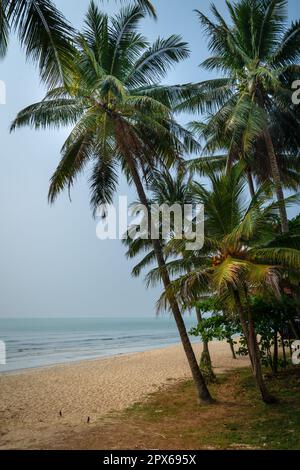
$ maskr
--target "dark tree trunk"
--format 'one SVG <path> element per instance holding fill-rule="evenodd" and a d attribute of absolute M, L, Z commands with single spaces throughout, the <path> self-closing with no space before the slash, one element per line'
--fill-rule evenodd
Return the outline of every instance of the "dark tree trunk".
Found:
<path fill-rule="evenodd" d="M 290 357 L 291 359 L 293 355 L 292 342 L 290 335 L 289 333 L 289 337 L 288 341 L 289 349 Z"/>
<path fill-rule="evenodd" d="M 248 184 L 249 190 L 252 199 L 255 195 L 255 189 L 252 175 L 251 171 L 252 170 L 248 167 L 246 171 Z"/>
<path fill-rule="evenodd" d="M 209 344 L 207 340 L 202 338 L 203 351 L 202 352 L 200 360 L 200 368 L 207 381 L 212 382 L 216 380 L 216 378 L 213 370 L 211 358 L 209 348 Z M 200 307 L 196 307 L 196 313 L 198 324 L 201 324 L 203 320 L 201 312 L 199 308 Z"/>
<path fill-rule="evenodd" d="M 294 336 L 293 340 L 294 339 L 300 340 L 298 339 L 300 339 L 300 335 L 299 334 L 298 329 L 294 321 L 295 320 L 290 320 L 289 323 Z"/>
<path fill-rule="evenodd" d="M 236 356 L 236 354 L 234 348 L 234 343 L 232 339 L 233 338 L 229 338 L 228 340 L 230 348 L 232 354 L 232 358 L 235 360 L 237 359 Z"/>
<path fill-rule="evenodd" d="M 174 294 L 170 290 L 171 282 L 164 258 L 160 241 L 152 238 L 152 242 L 158 265 L 161 272 L 161 278 L 166 291 L 169 290 L 169 303 L 178 329 L 183 347 L 188 361 L 198 394 L 199 401 L 204 403 L 209 404 L 214 402 L 207 387 L 205 380 L 201 372 L 196 359 L 195 354 L 188 336 L 181 312 L 179 308 L 177 300 Z M 127 163 L 129 168 L 141 203 L 147 208 L 149 227 L 152 227 L 151 212 L 145 192 L 138 172 L 136 166 L 134 159 L 127 153 L 126 157 Z"/>
<path fill-rule="evenodd" d="M 262 372 L 259 348 L 257 342 L 253 319 L 252 317 L 250 307 L 248 310 L 248 322 L 247 322 L 245 314 L 238 291 L 234 290 L 234 296 L 237 308 L 242 326 L 243 332 L 247 342 L 250 360 L 251 360 L 253 375 L 257 386 L 260 391 L 263 401 L 268 404 L 276 403 L 276 400 L 268 391 L 264 381 Z"/>

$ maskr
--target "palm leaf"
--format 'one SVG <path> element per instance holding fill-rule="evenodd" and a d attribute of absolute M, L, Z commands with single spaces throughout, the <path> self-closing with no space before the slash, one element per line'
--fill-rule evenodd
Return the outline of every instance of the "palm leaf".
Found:
<path fill-rule="evenodd" d="M 6 10 L 7 0 L 1 0 L 0 5 L 0 58 L 3 58 L 5 55 L 7 50 L 9 33 L 10 29 L 9 23 L 7 18 L 7 14 Z"/>
<path fill-rule="evenodd" d="M 255 262 L 266 263 L 270 263 L 292 269 L 300 270 L 300 251 L 290 248 L 278 247 L 280 248 L 271 247 L 273 248 L 265 248 L 259 249 L 253 248 L 249 253 L 249 258 Z"/>
<path fill-rule="evenodd" d="M 91 205 L 95 216 L 99 206 L 113 203 L 113 198 L 115 193 L 118 182 L 118 174 L 117 170 L 116 165 L 113 161 L 106 161 L 105 158 L 98 157 L 93 169 L 92 174 L 89 180 L 90 185 L 91 197 Z"/>
<path fill-rule="evenodd" d="M 187 43 L 183 41 L 181 37 L 176 35 L 173 35 L 166 39 L 157 39 L 154 43 L 137 61 L 127 77 L 124 79 L 128 87 L 138 87 L 156 83 L 166 76 L 167 71 L 169 70 L 170 66 L 181 61 L 189 56 L 189 51 Z"/>
<path fill-rule="evenodd" d="M 11 0 L 8 4 L 6 13 L 7 19 L 13 30 L 17 30 L 21 44 L 25 49 L 27 57 L 32 59 L 38 62 L 41 76 L 43 81 L 49 86 L 53 86 L 59 83 L 66 83 L 68 79 L 68 71 L 72 69 L 73 64 L 74 50 L 72 43 L 72 35 L 74 30 L 50 0 Z"/>
<path fill-rule="evenodd" d="M 62 125 L 74 125 L 83 113 L 85 108 L 84 104 L 75 99 L 59 98 L 61 99 L 54 99 L 50 101 L 44 101 L 29 106 L 18 113 L 10 128 L 11 132 L 19 128 L 30 126 L 37 130 L 43 128 L 51 127 L 58 128 Z"/>

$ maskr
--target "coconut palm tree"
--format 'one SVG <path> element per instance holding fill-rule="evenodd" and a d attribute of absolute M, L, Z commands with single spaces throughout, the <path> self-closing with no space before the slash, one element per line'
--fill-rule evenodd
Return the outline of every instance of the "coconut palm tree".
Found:
<path fill-rule="evenodd" d="M 139 199 L 146 208 L 150 228 L 152 223 L 151 214 L 143 182 L 144 178 L 160 163 L 169 164 L 181 157 L 184 151 L 198 147 L 190 134 L 174 121 L 170 110 L 172 102 L 185 95 L 184 88 L 177 86 L 170 87 L 159 85 L 159 81 L 165 76 L 170 66 L 189 56 L 187 44 L 178 36 L 172 36 L 165 39 L 160 38 L 150 45 L 138 30 L 139 22 L 148 14 L 144 8 L 136 4 L 123 8 L 117 16 L 109 18 L 98 9 L 92 1 L 86 15 L 84 31 L 73 39 L 77 51 L 73 58 L 73 71 L 70 77 L 71 83 L 51 89 L 43 101 L 32 105 L 20 112 L 12 125 L 12 130 L 29 124 L 36 129 L 71 125 L 73 128 L 62 149 L 62 159 L 52 178 L 48 198 L 52 203 L 61 191 L 72 186 L 77 176 L 89 162 L 94 165 L 90 179 L 91 203 L 95 210 L 98 205 L 111 202 L 117 187 L 118 169 L 123 170 L 129 181 L 135 185 Z M 171 308 L 201 401 L 209 404 L 212 400 L 196 360 L 175 295 L 170 297 Z M 151 240 L 165 289 L 170 288 L 170 280 L 159 240 Z"/>
<path fill-rule="evenodd" d="M 169 274 L 176 278 L 170 288 L 172 293 L 177 292 L 179 301 L 191 305 L 200 298 L 208 293 L 219 298 L 221 303 L 228 311 L 237 312 L 247 343 L 255 380 L 264 401 L 269 404 L 274 401 L 267 389 L 263 379 L 255 329 L 249 299 L 249 294 L 270 291 L 280 297 L 280 280 L 293 274 L 299 277 L 300 263 L 300 234 L 299 230 L 292 234 L 281 235 L 279 221 L 279 204 L 275 202 L 269 203 L 263 187 L 257 191 L 254 198 L 250 201 L 245 196 L 245 184 L 244 169 L 242 165 L 235 165 L 229 174 L 210 175 L 211 187 L 207 189 L 197 182 L 194 189 L 197 200 L 205 205 L 205 244 L 200 252 L 187 252 L 185 262 L 178 260 L 167 262 Z M 170 240 L 165 250 L 165 255 L 180 253 L 184 240 Z M 156 282 L 159 277 L 159 271 L 154 269 L 147 274 L 148 283 Z M 167 289 L 160 300 L 160 306 L 165 306 L 169 293 Z M 299 200 L 299 195 L 284 200 L 287 205 Z M 186 267 L 191 256 L 193 269 L 187 272 Z"/>
<path fill-rule="evenodd" d="M 210 19 L 201 12 L 197 11 L 202 26 L 209 40 L 208 46 L 213 55 L 203 62 L 202 66 L 208 70 L 216 72 L 223 76 L 200 83 L 198 95 L 180 105 L 179 110 L 204 111 L 209 115 L 207 125 L 212 131 L 216 128 L 222 129 L 222 138 L 226 138 L 226 131 L 230 142 L 228 165 L 229 170 L 238 150 L 243 155 L 249 154 L 258 138 L 262 141 L 264 149 L 262 156 L 267 155 L 270 170 L 280 208 L 281 227 L 284 233 L 288 231 L 288 224 L 281 178 L 276 151 L 270 130 L 273 123 L 272 118 L 277 113 L 277 121 L 280 116 L 286 125 L 288 119 L 293 120 L 299 132 L 299 122 L 298 115 L 292 103 L 292 84 L 300 70 L 298 63 L 300 55 L 300 21 L 295 21 L 290 27 L 286 27 L 287 11 L 287 0 L 240 0 L 236 3 L 226 2 L 231 22 L 228 25 L 214 4 L 211 8 L 215 20 Z"/>
<path fill-rule="evenodd" d="M 177 206 L 181 208 L 182 214 L 186 205 L 193 205 L 193 194 L 191 182 L 191 178 L 187 178 L 185 172 L 180 170 L 173 175 L 166 167 L 162 170 L 157 170 L 152 172 L 150 180 L 148 183 L 148 188 L 150 192 L 149 203 L 153 207 L 162 207 L 166 204 L 171 208 Z M 135 277 L 139 277 L 141 272 L 156 261 L 155 254 L 151 242 L 143 237 L 137 225 L 133 224 L 129 229 L 126 237 L 124 237 L 123 242 L 127 249 L 126 255 L 129 259 L 133 259 L 138 256 L 143 255 L 138 264 L 133 269 L 131 274 Z M 215 381 L 215 376 L 213 370 L 208 341 L 204 337 L 202 343 L 203 349 L 200 361 L 200 369 L 208 381 Z M 167 243 L 162 232 L 161 219 L 160 225 L 157 229 L 162 247 Z M 201 310 L 197 304 L 195 310 L 199 326 L 203 321 Z M 170 229 L 169 238 L 173 237 L 175 232 L 174 221 L 170 217 Z M 133 213 L 140 213 L 140 202 L 136 202 L 132 206 Z M 179 255 L 184 261 L 185 255 L 184 251 Z M 147 225 L 142 223 L 142 226 Z"/>

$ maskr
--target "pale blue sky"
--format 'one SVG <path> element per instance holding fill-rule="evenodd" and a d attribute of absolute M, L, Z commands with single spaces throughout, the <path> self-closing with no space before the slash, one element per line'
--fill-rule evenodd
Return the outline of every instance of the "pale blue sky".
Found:
<path fill-rule="evenodd" d="M 26 63 L 16 40 L 12 38 L 7 58 L 0 65 L 0 79 L 7 83 L 7 104 L 0 107 L 1 163 L 0 184 L 0 208 L 1 220 L 0 243 L 0 317 L 23 316 L 28 317 L 89 316 L 154 316 L 154 306 L 160 290 L 145 290 L 142 280 L 132 279 L 130 275 L 132 264 L 125 259 L 123 247 L 119 241 L 99 241 L 96 237 L 96 223 L 91 214 L 89 206 L 89 194 L 85 175 L 79 181 L 72 193 L 72 205 L 66 194 L 62 195 L 52 208 L 47 205 L 47 194 L 49 179 L 59 160 L 59 150 L 66 136 L 66 131 L 49 131 L 37 133 L 28 129 L 9 135 L 8 129 L 11 121 L 21 108 L 43 97 L 43 89 L 40 85 L 37 71 L 32 64 Z M 148 20 L 143 22 L 142 31 L 150 39 L 175 33 L 181 34 L 190 45 L 192 52 L 190 59 L 177 66 L 168 76 L 168 83 L 181 83 L 201 80 L 208 76 L 197 66 L 207 55 L 207 48 L 193 9 L 197 8 L 208 13 L 210 1 L 206 0 L 153 0 L 158 12 L 158 21 Z M 79 28 L 90 0 L 56 0 L 57 5 L 75 27 Z M 300 0 L 289 0 L 289 11 L 291 20 L 300 17 Z M 103 9 L 109 12 L 117 11 L 116 4 L 112 1 L 102 3 Z M 131 194 L 123 180 L 119 188 L 119 194 Z M 219 10 L 224 13 L 224 0 L 215 0 Z"/>

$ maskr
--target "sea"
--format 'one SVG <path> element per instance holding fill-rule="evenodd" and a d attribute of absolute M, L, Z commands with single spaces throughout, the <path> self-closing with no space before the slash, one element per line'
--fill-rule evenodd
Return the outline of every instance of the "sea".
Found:
<path fill-rule="evenodd" d="M 180 342 L 174 319 L 168 316 L 159 316 L 151 318 L 44 318 L 0 319 L 0 374 L 27 369 L 41 367 L 118 355 L 166 347 Z M 196 324 L 196 320 L 188 315 L 185 320 L 188 331 Z"/>

